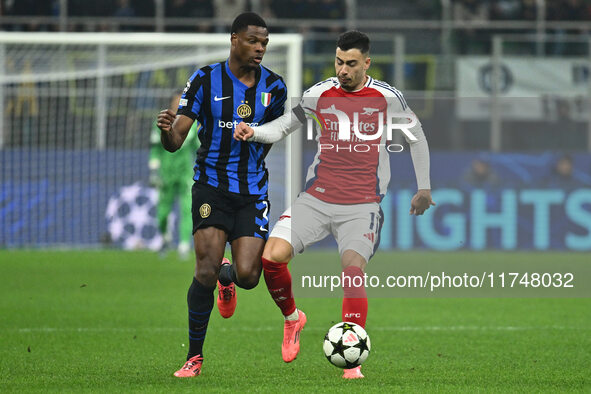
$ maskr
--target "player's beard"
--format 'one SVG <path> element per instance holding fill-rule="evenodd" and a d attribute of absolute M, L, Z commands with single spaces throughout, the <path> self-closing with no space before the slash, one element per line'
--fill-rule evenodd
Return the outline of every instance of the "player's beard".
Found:
<path fill-rule="evenodd" d="M 340 84 L 343 89 L 349 91 L 353 91 L 354 86 L 356 86 L 356 84 L 353 79 L 349 78 L 348 78 L 343 81 L 344 80 L 339 79 Z"/>
<path fill-rule="evenodd" d="M 365 75 L 355 75 L 347 78 L 346 77 L 344 82 L 339 76 L 339 82 L 342 88 L 347 91 L 354 91 L 362 88 L 363 87 L 363 83 L 365 80 Z"/>

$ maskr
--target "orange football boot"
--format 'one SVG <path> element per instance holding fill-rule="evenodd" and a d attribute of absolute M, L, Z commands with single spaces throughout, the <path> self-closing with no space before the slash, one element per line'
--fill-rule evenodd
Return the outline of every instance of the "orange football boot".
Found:
<path fill-rule="evenodd" d="M 284 336 L 282 346 L 282 355 L 284 362 L 288 363 L 294 360 L 299 352 L 300 348 L 300 334 L 307 321 L 306 315 L 300 310 L 298 310 L 298 320 L 285 320 L 284 327 Z"/>
<path fill-rule="evenodd" d="M 194 377 L 198 376 L 201 372 L 202 365 L 203 363 L 203 359 L 201 355 L 197 355 L 189 359 L 180 370 L 176 371 L 174 374 L 175 377 Z"/>
<path fill-rule="evenodd" d="M 236 291 L 234 282 L 227 286 L 223 286 L 218 280 L 218 291 L 217 304 L 220 315 L 224 318 L 230 318 L 234 314 L 236 307 L 237 302 Z M 231 264 L 227 258 L 222 258 L 222 266 L 227 264 Z"/>

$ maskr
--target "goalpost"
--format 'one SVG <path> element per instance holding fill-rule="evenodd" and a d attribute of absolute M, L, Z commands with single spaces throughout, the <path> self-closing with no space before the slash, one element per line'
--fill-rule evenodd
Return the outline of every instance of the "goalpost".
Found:
<path fill-rule="evenodd" d="M 0 202 L 0 247 L 39 246 L 63 245 L 81 247 L 95 246 L 105 239 L 105 210 L 109 200 L 127 185 L 146 186 L 148 177 L 148 154 L 150 135 L 157 113 L 167 105 L 172 91 L 184 87 L 190 75 L 200 67 L 227 59 L 229 52 L 230 34 L 106 33 L 23 33 L 1 32 L 0 37 Z M 298 139 L 290 139 L 272 148 L 267 159 L 270 176 L 270 198 L 273 204 L 272 219 L 278 216 L 299 189 L 301 150 Z M 302 81 L 302 37 L 297 34 L 271 34 L 268 49 L 262 64 L 284 77 L 288 88 L 288 97 L 300 98 Z M 149 233 L 154 229 L 138 228 L 134 231 Z M 118 210 L 130 210 L 129 204 L 120 206 Z M 288 98 L 286 109 L 293 105 Z"/>

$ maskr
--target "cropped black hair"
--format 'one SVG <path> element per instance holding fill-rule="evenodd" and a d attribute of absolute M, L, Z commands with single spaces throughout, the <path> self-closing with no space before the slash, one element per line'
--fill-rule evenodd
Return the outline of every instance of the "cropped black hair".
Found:
<path fill-rule="evenodd" d="M 369 37 L 365 34 L 359 31 L 354 30 L 352 31 L 348 31 L 340 35 L 337 42 L 337 47 L 344 51 L 355 48 L 365 55 L 369 54 L 370 46 L 370 42 Z"/>
<path fill-rule="evenodd" d="M 231 27 L 231 33 L 239 33 L 242 31 L 247 29 L 249 25 L 257 26 L 267 28 L 265 21 L 257 14 L 252 12 L 246 12 L 237 16 L 234 20 Z"/>

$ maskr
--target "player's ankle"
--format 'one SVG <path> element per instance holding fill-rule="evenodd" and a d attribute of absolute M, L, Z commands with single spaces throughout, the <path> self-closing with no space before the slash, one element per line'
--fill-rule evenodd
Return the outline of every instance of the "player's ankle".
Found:
<path fill-rule="evenodd" d="M 297 321 L 299 318 L 299 313 L 297 308 L 296 308 L 293 313 L 289 314 L 290 315 L 285 315 L 284 318 L 287 321 Z"/>

